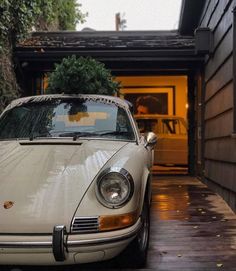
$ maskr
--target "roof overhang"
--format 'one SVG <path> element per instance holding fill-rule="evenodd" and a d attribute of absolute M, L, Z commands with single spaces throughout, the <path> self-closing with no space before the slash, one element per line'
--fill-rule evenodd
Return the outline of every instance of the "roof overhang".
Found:
<path fill-rule="evenodd" d="M 179 72 L 183 73 L 196 67 L 200 64 L 204 62 L 204 57 L 196 55 L 194 49 L 190 50 L 149 50 L 101 50 L 87 50 L 49 51 L 41 53 L 31 52 L 16 52 L 15 56 L 22 69 L 31 71 L 36 70 L 41 66 L 41 71 L 50 71 L 54 68 L 54 64 L 61 62 L 62 58 L 74 55 L 88 57 L 86 56 L 92 57 L 104 63 L 107 68 L 111 69 L 114 74 L 137 74 L 152 73 L 175 72 Z"/>
<path fill-rule="evenodd" d="M 197 27 L 198 26 L 202 11 L 204 6 L 206 2 L 206 0 L 182 0 L 182 4 L 180 16 L 179 25 L 179 33 L 182 35 L 194 35 L 194 31 Z"/>
<path fill-rule="evenodd" d="M 177 31 L 126 31 L 120 32 L 114 31 L 96 31 L 92 32 L 40 32 L 32 34 L 31 38 L 17 45 L 14 54 L 19 66 L 24 71 L 30 71 L 39 69 L 45 71 L 51 71 L 54 67 L 54 63 L 58 63 L 65 57 L 73 55 L 86 57 L 90 56 L 102 62 L 115 73 L 119 74 L 124 73 L 136 73 L 155 72 L 183 70 L 190 70 L 204 60 L 203 56 L 196 54 L 195 47 L 195 41 L 193 37 L 181 36 Z"/>

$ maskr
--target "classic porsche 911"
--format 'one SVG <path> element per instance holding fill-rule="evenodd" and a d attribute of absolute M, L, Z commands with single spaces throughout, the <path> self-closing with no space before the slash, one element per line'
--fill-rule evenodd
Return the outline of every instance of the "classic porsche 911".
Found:
<path fill-rule="evenodd" d="M 120 254 L 128 255 L 135 265 L 141 266 L 145 264 L 149 238 L 149 207 L 151 195 L 151 181 L 152 149 L 156 142 L 156 134 L 150 133 L 144 138 L 139 132 L 131 112 L 131 105 L 127 102 L 116 97 L 92 95 L 44 95 L 18 99 L 12 102 L 0 116 L 0 265 L 46 265 L 69 264 L 95 262 L 110 259 Z"/>

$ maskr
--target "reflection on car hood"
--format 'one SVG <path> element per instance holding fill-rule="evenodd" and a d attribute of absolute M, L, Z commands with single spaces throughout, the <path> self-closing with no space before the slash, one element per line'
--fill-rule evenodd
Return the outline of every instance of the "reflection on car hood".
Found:
<path fill-rule="evenodd" d="M 0 229 L 0 233 L 51 233 L 54 225 L 65 225 L 69 230 L 72 217 L 84 194 L 95 177 L 108 160 L 127 143 L 123 142 L 91 140 L 92 141 L 82 141 L 82 144 L 66 145 L 44 144 L 34 145 L 28 144 L 22 145 L 17 142 L 0 142 L 0 214 L 1 220 Z M 5 209 L 3 204 L 10 200 L 13 204 L 11 208 Z"/>

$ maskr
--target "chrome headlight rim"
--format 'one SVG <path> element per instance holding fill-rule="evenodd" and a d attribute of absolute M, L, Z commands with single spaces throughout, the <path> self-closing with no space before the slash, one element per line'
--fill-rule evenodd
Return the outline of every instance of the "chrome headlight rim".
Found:
<path fill-rule="evenodd" d="M 106 169 L 98 176 L 96 186 L 96 195 L 99 202 L 104 206 L 111 209 L 117 209 L 122 207 L 128 203 L 132 197 L 134 193 L 134 183 L 133 179 L 131 175 L 126 169 L 117 167 L 111 167 Z M 117 174 L 121 176 L 128 181 L 129 185 L 129 194 L 125 199 L 125 200 L 118 204 L 111 203 L 105 200 L 100 191 L 100 187 L 101 183 L 103 180 L 103 178 L 110 174 L 114 174 L 113 173 Z"/>

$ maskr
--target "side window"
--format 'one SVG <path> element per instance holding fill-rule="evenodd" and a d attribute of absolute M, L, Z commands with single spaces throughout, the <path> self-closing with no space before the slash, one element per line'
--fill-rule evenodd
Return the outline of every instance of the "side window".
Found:
<path fill-rule="evenodd" d="M 158 120 L 151 120 L 151 125 L 150 123 L 151 127 L 151 130 L 149 130 L 157 134 L 158 132 L 158 128 L 157 130 L 158 124 Z"/>
<path fill-rule="evenodd" d="M 163 119 L 162 122 L 161 129 L 162 129 L 161 133 L 166 134 L 186 134 L 186 127 L 185 127 L 183 122 L 179 119 Z"/>
<path fill-rule="evenodd" d="M 185 135 L 187 134 L 187 129 L 186 125 L 183 120 L 181 121 L 179 121 L 180 127 L 180 134 Z"/>
<path fill-rule="evenodd" d="M 128 118 L 126 113 L 123 109 L 122 111 L 119 107 L 117 115 L 117 117 L 116 130 L 120 132 L 130 132 L 131 130 L 131 126 L 128 120 Z"/>
<path fill-rule="evenodd" d="M 141 133 L 151 132 L 151 131 L 155 133 L 157 133 L 157 126 L 158 120 L 154 119 L 137 119 L 138 126 Z"/>
<path fill-rule="evenodd" d="M 164 134 L 179 134 L 178 120 L 172 119 L 163 119 L 162 122 L 162 129 Z"/>

